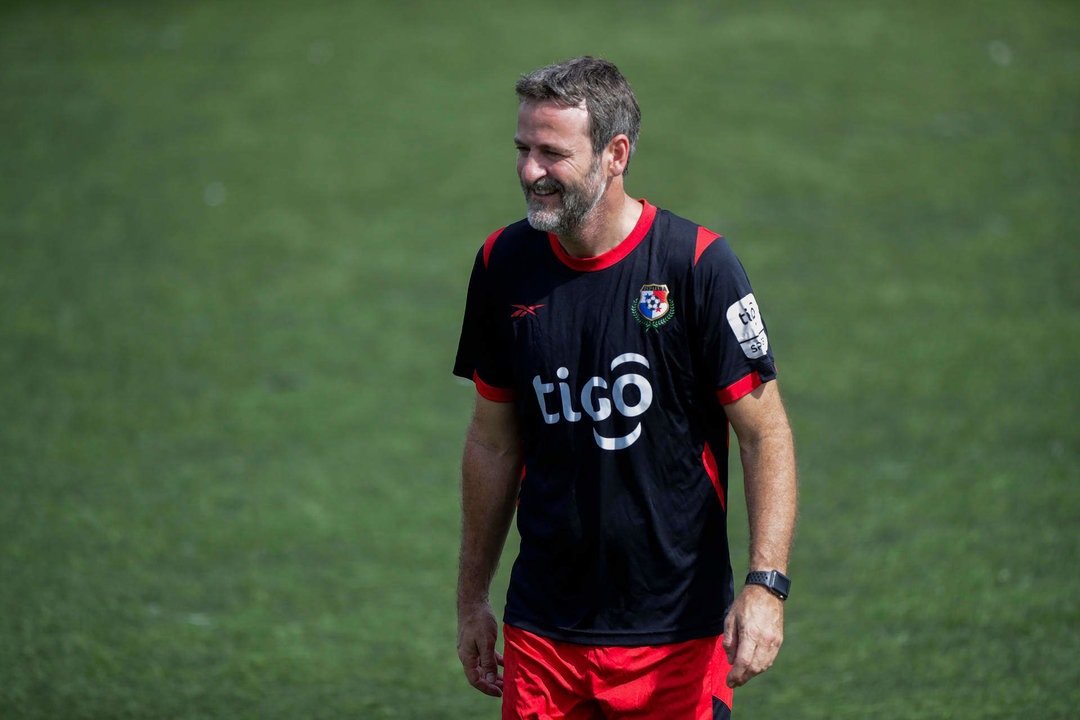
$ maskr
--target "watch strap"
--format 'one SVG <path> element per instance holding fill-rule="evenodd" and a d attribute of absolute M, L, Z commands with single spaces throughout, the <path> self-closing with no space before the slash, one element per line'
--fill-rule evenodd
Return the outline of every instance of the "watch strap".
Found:
<path fill-rule="evenodd" d="M 786 600 L 789 594 L 791 582 L 790 578 L 776 570 L 770 570 L 766 571 L 749 571 L 744 584 L 754 584 L 764 586 L 781 600 Z"/>

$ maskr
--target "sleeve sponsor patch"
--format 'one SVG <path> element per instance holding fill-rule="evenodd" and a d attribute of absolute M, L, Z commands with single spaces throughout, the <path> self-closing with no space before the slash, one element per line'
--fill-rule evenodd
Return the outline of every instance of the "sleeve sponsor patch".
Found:
<path fill-rule="evenodd" d="M 768 352 L 768 339 L 757 303 L 752 292 L 734 303 L 727 309 L 726 314 L 727 321 L 746 357 L 751 359 L 763 357 Z"/>

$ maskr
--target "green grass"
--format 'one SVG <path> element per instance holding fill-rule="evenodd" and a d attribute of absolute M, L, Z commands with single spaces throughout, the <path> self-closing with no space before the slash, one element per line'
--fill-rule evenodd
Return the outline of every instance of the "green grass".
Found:
<path fill-rule="evenodd" d="M 1080 584 L 1074 566 L 1080 546 L 1078 251 L 1080 8 L 1069 2 L 565 3 L 513 8 L 477 3 L 92 3 L 4 3 L 0 14 L 0 716 L 17 718 L 242 717 L 495 718 L 496 704 L 467 687 L 455 657 L 453 601 L 458 523 L 457 462 L 474 392 L 449 376 L 469 266 L 485 235 L 523 214 L 512 166 L 513 83 L 520 72 L 579 53 L 615 60 L 635 87 L 646 118 L 628 189 L 728 236 L 748 269 L 768 319 L 799 451 L 803 498 L 785 646 L 775 667 L 735 695 L 738 717 L 852 718 L 1071 718 L 1080 699 Z M 745 565 L 745 515 L 734 511 L 735 572 Z"/>

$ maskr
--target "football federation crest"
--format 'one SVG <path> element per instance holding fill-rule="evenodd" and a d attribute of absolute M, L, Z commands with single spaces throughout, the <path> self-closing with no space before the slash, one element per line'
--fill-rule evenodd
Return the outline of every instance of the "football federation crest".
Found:
<path fill-rule="evenodd" d="M 674 315 L 674 301 L 666 284 L 645 284 L 641 289 L 639 294 L 632 303 L 632 313 L 636 320 L 648 329 L 656 329 L 670 320 Z"/>

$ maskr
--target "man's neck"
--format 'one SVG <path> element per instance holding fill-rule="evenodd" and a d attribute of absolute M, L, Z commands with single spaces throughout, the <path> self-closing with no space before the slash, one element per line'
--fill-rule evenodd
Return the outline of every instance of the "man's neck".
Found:
<path fill-rule="evenodd" d="M 571 257 L 580 258 L 597 257 L 613 249 L 629 236 L 638 222 L 643 209 L 642 204 L 629 196 L 620 188 L 609 188 L 609 190 L 589 215 L 583 227 L 573 235 L 559 236 L 558 239 L 563 248 Z"/>

